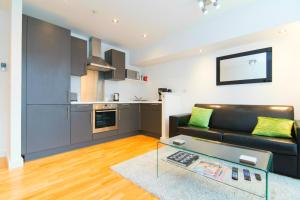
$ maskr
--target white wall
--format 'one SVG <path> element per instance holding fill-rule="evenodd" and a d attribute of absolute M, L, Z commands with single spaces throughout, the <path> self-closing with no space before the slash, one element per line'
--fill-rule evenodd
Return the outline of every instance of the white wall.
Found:
<path fill-rule="evenodd" d="M 0 40 L 1 47 L 0 48 L 0 62 L 7 62 L 8 69 L 4 72 L 0 71 L 0 90 L 1 94 L 0 103 L 0 156 L 6 156 L 8 161 L 9 168 L 15 168 L 23 165 L 23 160 L 21 156 L 21 79 L 22 69 L 21 64 L 22 58 L 21 54 L 22 36 L 22 0 L 0 0 L 0 31 L 1 35 Z"/>
<path fill-rule="evenodd" d="M 9 69 L 4 72 L 0 71 L 0 157 L 4 156 L 6 152 L 7 147 L 7 143 L 9 131 L 9 106 L 10 94 L 9 73 Z M 8 0 L 0 0 L 0 31 L 1 35 L 0 40 L 0 62 L 8 63 L 9 67 L 9 62 L 10 40 L 10 6 Z"/>
<path fill-rule="evenodd" d="M 250 34 L 263 31 L 295 21 L 300 20 L 300 0 L 254 0 L 253 2 L 246 5 L 246 6 L 224 12 L 216 12 L 212 18 L 209 12 L 204 18 L 208 17 L 207 20 L 201 20 L 196 24 L 188 29 L 184 29 L 180 32 L 173 34 L 151 46 L 143 49 L 138 49 L 131 54 L 133 64 L 140 65 L 146 65 L 146 63 L 151 63 L 151 61 L 162 60 L 168 59 L 172 55 L 181 54 L 189 50 L 196 48 L 201 48 L 205 46 Z"/>
<path fill-rule="evenodd" d="M 190 112 L 192 106 L 196 103 L 254 104 L 274 104 L 295 105 L 295 117 L 300 120 L 300 89 L 299 85 L 300 63 L 300 42 L 299 38 L 300 32 L 300 25 L 294 30 L 288 30 L 287 35 L 277 37 L 273 39 L 237 47 L 230 49 L 225 49 L 206 55 L 204 54 L 197 56 L 144 68 L 143 72 L 151 77 L 149 83 L 144 91 L 144 95 L 149 96 L 156 95 L 158 87 L 165 87 L 173 89 L 177 93 L 181 95 L 183 104 L 177 106 L 183 106 L 186 112 Z M 273 83 L 265 83 L 238 85 L 216 86 L 216 57 L 266 47 L 273 47 Z"/>
<path fill-rule="evenodd" d="M 10 122 L 9 143 L 7 155 L 9 168 L 11 169 L 23 166 L 23 159 L 21 156 L 21 109 L 22 77 L 22 0 L 10 0 L 11 6 L 11 12 L 10 43 Z"/>

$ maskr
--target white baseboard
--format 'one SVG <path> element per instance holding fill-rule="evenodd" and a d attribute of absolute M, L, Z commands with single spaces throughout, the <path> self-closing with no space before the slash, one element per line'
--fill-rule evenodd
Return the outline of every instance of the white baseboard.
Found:
<path fill-rule="evenodd" d="M 8 160 L 8 165 L 9 169 L 13 169 L 23 167 L 23 162 L 24 164 L 22 157 L 18 158 L 20 159 L 14 160 Z"/>

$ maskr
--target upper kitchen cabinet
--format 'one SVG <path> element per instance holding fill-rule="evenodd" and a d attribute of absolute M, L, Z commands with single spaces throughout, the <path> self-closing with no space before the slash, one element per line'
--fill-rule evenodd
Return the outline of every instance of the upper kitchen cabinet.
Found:
<path fill-rule="evenodd" d="M 111 65 L 116 68 L 116 70 L 105 72 L 104 76 L 105 78 L 106 79 L 121 81 L 119 80 L 125 80 L 126 75 L 125 66 L 125 53 L 123 52 L 112 49 L 105 52 L 105 60 Z"/>
<path fill-rule="evenodd" d="M 70 30 L 30 17 L 28 17 L 27 24 L 27 91 L 27 104 L 69 104 L 70 79 L 71 69 L 71 39 Z"/>
<path fill-rule="evenodd" d="M 71 37 L 71 75 L 76 76 L 83 76 L 87 74 L 87 68 L 86 70 L 87 62 L 87 41 L 75 37 Z"/>

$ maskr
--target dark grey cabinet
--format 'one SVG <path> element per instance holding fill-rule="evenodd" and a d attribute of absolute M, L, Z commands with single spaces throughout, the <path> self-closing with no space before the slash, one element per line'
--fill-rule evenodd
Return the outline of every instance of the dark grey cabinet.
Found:
<path fill-rule="evenodd" d="M 71 105 L 71 144 L 75 144 L 87 142 L 92 141 L 92 119 L 93 121 L 92 114 L 92 105 Z"/>
<path fill-rule="evenodd" d="M 120 134 L 118 130 L 111 130 L 113 131 L 109 131 L 98 133 L 94 133 L 92 137 L 93 137 L 93 141 L 102 140 L 106 140 L 110 138 L 118 138 Z"/>
<path fill-rule="evenodd" d="M 149 134 L 153 136 L 158 138 L 161 137 L 162 115 L 162 111 L 161 104 L 141 104 L 141 128 L 144 132 Z"/>
<path fill-rule="evenodd" d="M 130 120 L 131 118 L 130 126 L 130 130 L 132 131 L 136 131 L 141 129 L 141 122 L 140 118 L 141 120 L 140 108 L 140 104 L 130 104 Z"/>
<path fill-rule="evenodd" d="M 131 121 L 130 116 L 130 104 L 119 104 L 118 107 L 118 121 L 119 133 L 122 134 L 130 132 L 130 126 L 129 122 Z"/>
<path fill-rule="evenodd" d="M 51 149 L 68 145 L 70 145 L 70 105 L 28 105 L 27 108 L 27 153 L 37 152 Z"/>
<path fill-rule="evenodd" d="M 42 152 L 51 151 L 61 147 L 65 147 L 70 145 L 70 103 L 69 98 L 71 63 L 71 40 L 70 31 L 68 30 L 28 16 L 23 15 L 22 52 L 22 144 L 22 153 L 25 157 L 38 154 Z"/>
<path fill-rule="evenodd" d="M 111 65 L 117 69 L 112 71 L 106 72 L 104 73 L 104 77 L 105 79 L 121 81 L 119 80 L 125 80 L 126 75 L 125 64 L 125 53 L 123 52 L 112 49 L 105 52 L 105 60 Z"/>
<path fill-rule="evenodd" d="M 71 75 L 76 76 L 83 76 L 87 74 L 87 68 L 86 70 L 87 62 L 87 41 L 75 37 L 71 37 Z"/>
<path fill-rule="evenodd" d="M 139 130 L 140 130 L 140 119 L 139 104 L 119 104 L 118 107 L 118 114 L 119 118 L 118 122 L 119 126 L 119 133 L 122 134 L 129 133 L 133 133 Z"/>
<path fill-rule="evenodd" d="M 70 31 L 68 30 L 28 16 L 27 27 L 27 100 L 27 104 L 69 104 L 70 79 L 71 63 L 71 40 Z"/>

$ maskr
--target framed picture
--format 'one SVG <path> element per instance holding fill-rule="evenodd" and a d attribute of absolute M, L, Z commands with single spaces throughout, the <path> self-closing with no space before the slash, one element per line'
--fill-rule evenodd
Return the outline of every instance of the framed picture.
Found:
<path fill-rule="evenodd" d="M 219 85 L 244 84 L 251 83 L 272 82 L 272 47 L 250 51 L 235 54 L 219 57 L 217 57 L 216 61 L 217 65 L 216 84 Z"/>

